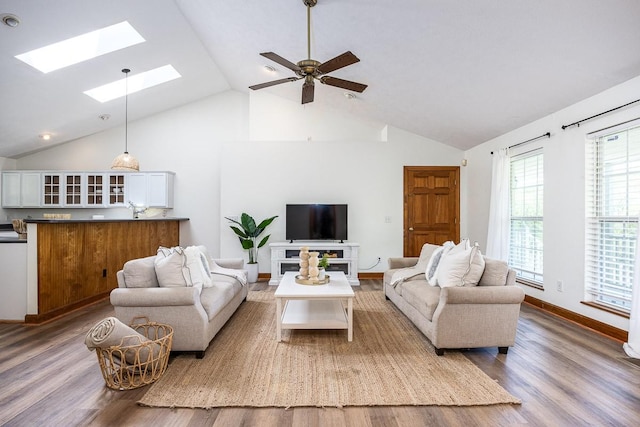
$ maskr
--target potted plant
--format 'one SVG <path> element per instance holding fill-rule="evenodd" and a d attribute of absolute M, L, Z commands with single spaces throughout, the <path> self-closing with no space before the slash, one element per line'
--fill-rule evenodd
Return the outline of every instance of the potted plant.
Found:
<path fill-rule="evenodd" d="M 326 253 L 325 252 L 320 260 L 319 259 L 318 266 L 319 271 L 318 278 L 322 281 L 325 277 L 326 268 L 329 267 L 330 264 Z"/>
<path fill-rule="evenodd" d="M 265 245 L 271 235 L 268 235 L 258 242 L 258 238 L 277 216 L 273 216 L 262 221 L 257 225 L 254 219 L 246 213 L 242 213 L 240 221 L 225 216 L 225 218 L 238 226 L 232 225 L 230 227 L 238 237 L 243 249 L 248 250 L 249 255 L 246 267 L 248 273 L 248 280 L 252 283 L 257 281 L 258 273 L 258 249 Z"/>

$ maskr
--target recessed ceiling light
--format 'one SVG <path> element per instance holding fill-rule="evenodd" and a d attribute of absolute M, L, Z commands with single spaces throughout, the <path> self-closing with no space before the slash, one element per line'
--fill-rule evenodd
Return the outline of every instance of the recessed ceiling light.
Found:
<path fill-rule="evenodd" d="M 106 121 L 110 119 L 111 116 L 108 114 L 102 114 L 97 117 L 103 121 Z"/>
<path fill-rule="evenodd" d="M 51 134 L 46 133 L 38 135 L 40 136 L 38 137 L 42 139 L 45 141 L 49 141 L 51 138 Z"/>
<path fill-rule="evenodd" d="M 20 23 L 20 19 L 16 16 L 12 14 L 2 14 L 4 15 L 0 15 L 3 23 L 7 26 L 14 28 L 18 26 Z"/>
<path fill-rule="evenodd" d="M 172 65 L 166 65 L 161 67 L 129 77 L 128 80 L 128 93 L 130 94 L 182 77 Z M 85 91 L 84 93 L 98 101 L 103 103 L 124 96 L 126 89 L 125 78 Z"/>
<path fill-rule="evenodd" d="M 100 29 L 21 54 L 15 57 L 44 73 L 46 73 L 78 63 L 143 42 L 146 40 L 126 21 Z"/>
<path fill-rule="evenodd" d="M 356 98 L 356 95 L 352 93 L 348 92 L 344 92 L 344 96 L 348 99 L 351 100 Z"/>

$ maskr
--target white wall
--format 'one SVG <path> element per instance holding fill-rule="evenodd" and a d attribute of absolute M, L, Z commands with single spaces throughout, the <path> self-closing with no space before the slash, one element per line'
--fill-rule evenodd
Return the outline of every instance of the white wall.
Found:
<path fill-rule="evenodd" d="M 562 131 L 561 127 L 625 104 L 638 98 L 640 91 L 640 77 L 638 77 L 523 127 L 473 148 L 464 154 L 468 160 L 466 189 L 468 193 L 468 230 L 485 248 L 486 244 L 491 178 L 492 149 L 504 148 L 549 132 L 552 137 L 518 147 L 514 152 L 525 151 L 538 147 L 544 147 L 544 292 L 524 285 L 523 288 L 528 295 L 628 331 L 628 319 L 581 304 L 584 299 L 584 269 L 585 183 L 584 178 L 585 134 L 640 116 L 640 105 L 634 105 L 583 123 L 578 127 L 572 127 Z M 556 282 L 563 281 L 564 292 L 556 291 Z"/>
<path fill-rule="evenodd" d="M 275 215 L 279 216 L 266 232 L 271 234 L 270 242 L 285 241 L 285 204 L 290 203 L 348 203 L 348 241 L 360 243 L 359 270 L 377 272 L 386 270 L 388 257 L 403 255 L 403 165 L 459 165 L 463 156 L 462 151 L 390 126 L 343 115 L 336 117 L 330 112 L 306 108 L 297 103 L 270 96 L 260 95 L 258 103 L 251 97 L 251 141 L 225 145 L 222 154 L 221 174 L 222 178 L 221 203 L 222 208 L 221 239 L 222 257 L 242 256 L 242 249 L 224 217 L 240 216 L 241 212 L 248 212 L 257 221 Z M 259 252 L 260 272 L 269 272 L 270 253 L 266 247 Z M 372 269 L 379 256 L 382 261 Z M 264 117 L 269 117 L 270 127 L 266 123 Z M 385 222 L 385 217 L 391 217 L 390 223 Z M 280 133 L 283 139 L 275 140 Z"/>

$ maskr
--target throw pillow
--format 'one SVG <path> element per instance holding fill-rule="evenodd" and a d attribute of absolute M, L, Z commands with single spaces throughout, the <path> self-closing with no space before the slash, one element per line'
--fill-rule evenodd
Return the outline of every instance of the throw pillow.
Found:
<path fill-rule="evenodd" d="M 441 246 L 436 249 L 433 253 L 427 265 L 425 275 L 428 282 L 431 286 L 437 286 L 437 271 L 443 256 L 445 256 L 448 251 L 450 251 L 454 244 L 452 241 L 447 241 Z"/>
<path fill-rule="evenodd" d="M 186 268 L 192 285 L 200 288 L 212 286 L 211 279 L 211 275 L 208 262 L 206 257 L 198 247 L 194 246 L 189 246 L 184 250 L 186 258 Z"/>
<path fill-rule="evenodd" d="M 453 248 L 440 262 L 440 266 L 437 273 L 437 282 L 440 287 L 471 286 L 476 286 L 480 279 L 484 270 L 484 259 L 477 245 L 467 249 Z"/>
<path fill-rule="evenodd" d="M 192 286 L 189 278 L 188 269 L 186 272 L 186 257 L 184 253 L 184 249 L 180 247 L 175 247 L 171 248 L 159 247 L 154 263 L 156 273 L 160 287 L 181 287 Z"/>
<path fill-rule="evenodd" d="M 126 288 L 140 288 L 157 287 L 159 286 L 156 275 L 154 262 L 155 258 L 153 255 L 149 257 L 141 258 L 127 261 L 123 267 L 123 271 Z"/>

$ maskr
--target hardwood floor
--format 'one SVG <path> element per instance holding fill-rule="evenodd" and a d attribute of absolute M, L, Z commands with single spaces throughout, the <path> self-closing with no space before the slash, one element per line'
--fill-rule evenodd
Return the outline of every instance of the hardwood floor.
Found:
<path fill-rule="evenodd" d="M 496 426 L 519 425 L 546 426 L 637 426 L 640 421 L 640 363 L 627 358 L 620 343 L 526 305 L 522 307 L 516 344 L 507 355 L 499 355 L 496 348 L 463 351 L 465 355 L 512 394 L 522 399 L 522 405 L 503 405 L 480 407 L 358 407 L 336 408 L 280 408 L 164 409 L 140 407 L 135 402 L 146 392 L 145 388 L 129 391 L 113 391 L 105 387 L 95 354 L 84 347 L 84 334 L 94 323 L 112 314 L 110 303 L 104 302 L 43 325 L 0 324 L 0 426 L 141 426 L 145 425 L 180 426 L 408 426 Z M 364 280 L 356 291 L 381 290 L 381 280 Z M 256 290 L 268 288 L 266 281 L 253 285 Z"/>

